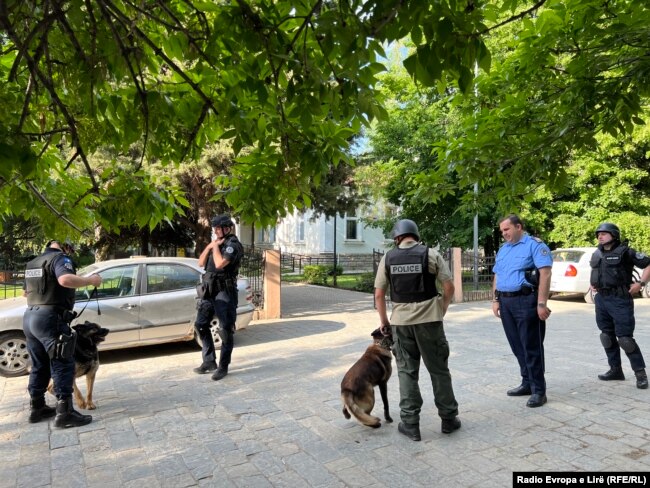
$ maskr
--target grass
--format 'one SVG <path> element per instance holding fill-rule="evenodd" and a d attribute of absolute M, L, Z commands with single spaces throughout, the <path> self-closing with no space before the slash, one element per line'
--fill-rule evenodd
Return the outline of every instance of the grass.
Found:
<path fill-rule="evenodd" d="M 22 296 L 23 293 L 22 286 L 6 285 L 0 287 L 0 300 Z"/>
<path fill-rule="evenodd" d="M 360 274 L 345 274 L 337 276 L 337 281 L 336 288 L 372 293 L 373 289 L 371 285 L 368 289 L 361 289 L 362 283 L 368 283 L 368 273 L 362 273 Z M 308 283 L 303 274 L 282 274 L 282 281 L 292 283 Z M 333 277 L 328 277 L 326 285 L 318 285 L 321 286 L 334 287 L 333 281 Z"/>

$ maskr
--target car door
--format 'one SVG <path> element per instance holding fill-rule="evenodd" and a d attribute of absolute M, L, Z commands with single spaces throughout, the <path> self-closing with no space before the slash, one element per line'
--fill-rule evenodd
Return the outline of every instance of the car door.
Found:
<path fill-rule="evenodd" d="M 135 264 L 111 267 L 97 272 L 102 278 L 102 283 L 95 293 L 92 286 L 76 289 L 76 296 L 75 311 L 83 313 L 73 323 L 88 321 L 94 322 L 110 330 L 101 348 L 105 349 L 117 347 L 123 347 L 129 344 L 135 345 L 139 340 L 139 320 L 141 297 L 138 291 L 139 287 L 138 273 L 140 265 Z"/>
<path fill-rule="evenodd" d="M 140 314 L 140 338 L 142 342 L 161 342 L 191 338 L 191 323 L 196 312 L 196 286 L 200 281 L 200 271 L 190 266 L 179 263 L 153 263 L 145 265 L 144 270 L 146 292 L 142 298 Z"/>

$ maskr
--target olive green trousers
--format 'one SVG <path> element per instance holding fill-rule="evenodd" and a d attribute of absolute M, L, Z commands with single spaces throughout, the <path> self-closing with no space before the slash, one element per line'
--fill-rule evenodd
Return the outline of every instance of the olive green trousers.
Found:
<path fill-rule="evenodd" d="M 399 380 L 401 419 L 404 423 L 413 424 L 419 424 L 421 407 L 423 402 L 419 386 L 420 359 L 422 359 L 431 379 L 435 401 L 439 416 L 443 419 L 450 419 L 458 416 L 458 407 L 453 390 L 451 376 L 448 366 L 449 348 L 441 321 L 421 324 L 392 326 L 395 354 Z"/>

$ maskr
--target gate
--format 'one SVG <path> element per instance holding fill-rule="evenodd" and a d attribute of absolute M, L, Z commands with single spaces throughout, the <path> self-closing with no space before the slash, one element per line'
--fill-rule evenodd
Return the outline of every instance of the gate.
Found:
<path fill-rule="evenodd" d="M 240 266 L 239 274 L 247 278 L 251 287 L 252 301 L 257 311 L 264 307 L 264 295 L 263 290 L 265 265 L 264 250 L 250 246 L 244 245 L 244 254 Z"/>

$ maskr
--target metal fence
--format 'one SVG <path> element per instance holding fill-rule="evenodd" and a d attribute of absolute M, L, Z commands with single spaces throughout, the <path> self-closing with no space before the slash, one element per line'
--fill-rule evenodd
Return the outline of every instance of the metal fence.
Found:
<path fill-rule="evenodd" d="M 244 245 L 244 255 L 240 267 L 239 273 L 248 279 L 251 290 L 253 303 L 256 309 L 261 310 L 264 305 L 264 295 L 263 290 L 265 263 L 264 250 L 250 246 Z"/>
<path fill-rule="evenodd" d="M 282 273 L 293 273 L 302 274 L 305 266 L 313 265 L 334 266 L 334 253 L 327 253 L 316 255 L 306 255 L 287 253 L 281 253 L 281 263 Z M 336 254 L 336 263 L 338 267 L 342 268 L 344 273 L 360 273 L 373 271 L 373 254 Z"/>
<path fill-rule="evenodd" d="M 24 282 L 24 270 L 17 271 L 11 270 L 0 270 L 0 299 L 11 298 L 15 296 L 22 296 L 22 289 Z"/>

